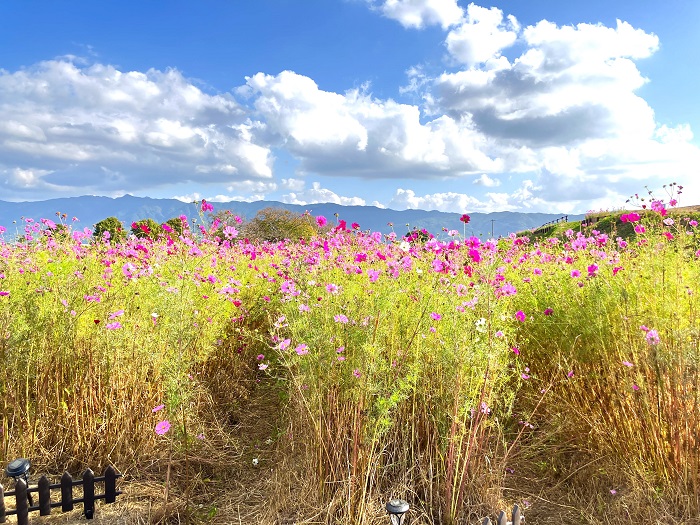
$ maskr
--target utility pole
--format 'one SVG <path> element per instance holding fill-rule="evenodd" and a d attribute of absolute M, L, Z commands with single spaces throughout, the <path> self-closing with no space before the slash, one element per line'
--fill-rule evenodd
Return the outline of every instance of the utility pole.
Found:
<path fill-rule="evenodd" d="M 495 219 L 491 219 L 491 224 L 492 222 L 491 229 L 491 238 L 495 237 L 494 236 L 494 225 Z"/>

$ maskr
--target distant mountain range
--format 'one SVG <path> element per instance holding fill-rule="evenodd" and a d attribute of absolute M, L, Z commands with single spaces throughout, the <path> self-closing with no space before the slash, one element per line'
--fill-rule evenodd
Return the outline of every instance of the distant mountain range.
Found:
<path fill-rule="evenodd" d="M 149 218 L 162 223 L 169 219 L 183 214 L 189 217 L 197 217 L 199 208 L 193 203 L 185 203 L 175 199 L 157 199 L 127 195 L 117 198 L 86 196 L 27 202 L 10 202 L 0 201 L 0 225 L 6 227 L 10 236 L 16 231 L 23 232 L 21 225 L 23 218 L 58 220 L 55 213 L 66 214 L 70 224 L 73 217 L 77 217 L 80 222 L 72 223 L 74 227 L 91 227 L 104 218 L 115 216 L 128 228 L 133 221 Z M 330 203 L 312 204 L 305 206 L 288 204 L 272 201 L 213 203 L 215 210 L 228 209 L 246 219 L 252 219 L 259 210 L 269 207 L 283 208 L 301 214 L 308 210 L 314 216 L 323 215 L 332 223 L 339 219 L 345 220 L 349 226 L 353 222 L 359 223 L 362 229 L 388 233 L 392 231 L 402 235 L 414 227 L 424 228 L 433 233 L 440 233 L 443 227 L 463 233 L 463 225 L 460 221 L 461 213 L 449 213 L 436 211 L 410 210 L 399 211 L 368 206 L 344 206 Z M 498 236 L 538 227 L 563 215 L 559 214 L 507 212 L 483 213 L 470 213 L 471 220 L 467 226 L 467 235 Z M 584 215 L 569 215 L 569 221 L 583 220 Z"/>

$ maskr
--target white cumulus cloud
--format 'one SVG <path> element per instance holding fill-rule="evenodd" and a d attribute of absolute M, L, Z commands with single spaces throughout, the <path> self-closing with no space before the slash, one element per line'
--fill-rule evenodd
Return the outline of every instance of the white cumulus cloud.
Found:
<path fill-rule="evenodd" d="M 536 210 L 541 208 L 547 204 L 542 198 L 537 197 L 536 193 L 537 189 L 533 181 L 525 180 L 520 187 L 509 193 L 505 192 L 497 193 L 489 192 L 482 198 L 464 193 L 452 192 L 439 192 L 431 194 L 418 195 L 411 189 L 397 189 L 395 194 L 389 203 L 387 207 L 398 210 L 415 209 L 434 210 L 453 213 L 476 212 L 488 213 L 497 211 Z M 567 207 L 559 206 L 557 212 Z"/>
<path fill-rule="evenodd" d="M 321 187 L 320 183 L 314 181 L 312 188 L 286 194 L 282 198 L 282 202 L 289 204 L 306 205 L 316 203 L 330 203 L 351 206 L 362 206 L 366 205 L 366 201 L 359 197 L 350 197 L 340 196 L 328 189 Z"/>
<path fill-rule="evenodd" d="M 329 175 L 371 178 L 422 178 L 497 170 L 501 167 L 499 161 L 489 156 L 489 146 L 482 135 L 474 131 L 469 122 L 459 122 L 451 117 L 444 115 L 425 123 L 421 123 L 419 107 L 413 105 L 401 104 L 391 100 L 379 100 L 360 90 L 354 89 L 341 94 L 321 90 L 312 79 L 290 71 L 285 71 L 276 76 L 259 73 L 247 79 L 246 94 L 250 97 L 259 117 L 266 122 L 268 138 L 278 146 L 285 148 L 301 160 L 300 171 Z"/>
<path fill-rule="evenodd" d="M 205 93 L 176 70 L 122 71 L 110 65 L 98 64 L 87 65 L 64 58 L 39 63 L 31 67 L 12 72 L 0 69 L 0 180 L 5 194 L 36 196 L 60 193 L 110 192 L 151 188 L 186 180 L 207 183 L 270 179 L 272 175 L 272 156 L 266 145 L 256 143 L 254 136 L 262 124 L 248 120 L 245 110 L 229 95 L 212 95 Z"/>
<path fill-rule="evenodd" d="M 374 0 L 367 0 L 374 8 L 379 10 L 386 17 L 397 21 L 405 27 L 419 29 L 429 25 L 440 25 L 444 30 L 460 21 L 463 13 L 456 0 L 384 0 L 380 1 Z"/>
<path fill-rule="evenodd" d="M 500 179 L 490 177 L 486 174 L 483 174 L 477 178 L 473 180 L 473 184 L 482 186 L 487 187 L 497 187 L 501 185 Z"/>
<path fill-rule="evenodd" d="M 504 20 L 503 13 L 500 9 L 493 7 L 488 9 L 471 3 L 467 8 L 467 15 L 456 28 L 452 29 L 447 35 L 445 43 L 450 54 L 461 63 L 470 66 L 488 62 L 499 57 L 502 49 L 509 47 L 516 41 L 520 27 L 516 18 L 510 15 Z"/>

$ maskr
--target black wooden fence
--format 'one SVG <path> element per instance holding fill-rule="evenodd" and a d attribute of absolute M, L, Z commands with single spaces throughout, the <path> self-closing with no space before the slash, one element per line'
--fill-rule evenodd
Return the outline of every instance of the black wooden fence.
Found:
<path fill-rule="evenodd" d="M 494 525 L 505 525 L 509 524 L 516 525 L 522 525 L 524 518 L 521 514 L 519 507 L 515 505 L 512 512 L 510 521 L 505 512 L 501 511 Z M 493 522 L 487 517 L 485 517 L 481 525 L 492 525 Z"/>
<path fill-rule="evenodd" d="M 30 513 L 38 510 L 41 516 L 49 515 L 52 508 L 61 507 L 62 512 L 72 511 L 76 503 L 82 503 L 84 514 L 87 519 L 92 519 L 94 514 L 96 500 L 104 499 L 106 503 L 114 503 L 116 499 L 122 492 L 116 490 L 116 479 L 122 476 L 110 465 L 105 471 L 103 476 L 95 477 L 93 471 L 88 468 L 83 474 L 82 480 L 75 480 L 65 471 L 59 484 L 50 484 L 46 476 L 40 477 L 37 487 L 29 488 L 24 479 L 18 478 L 13 491 L 4 492 L 4 488 L 0 484 L 0 523 L 6 523 L 6 516 L 17 515 L 17 525 L 28 525 Z M 5 501 L 5 496 L 15 496 L 15 510 L 6 510 Z M 83 496 L 79 498 L 73 498 L 73 486 L 83 485 Z M 51 501 L 51 490 L 60 488 L 61 500 L 56 502 Z M 95 486 L 96 482 L 104 482 L 104 493 L 95 495 Z M 38 505 L 33 505 L 31 494 L 37 492 L 39 499 Z"/>

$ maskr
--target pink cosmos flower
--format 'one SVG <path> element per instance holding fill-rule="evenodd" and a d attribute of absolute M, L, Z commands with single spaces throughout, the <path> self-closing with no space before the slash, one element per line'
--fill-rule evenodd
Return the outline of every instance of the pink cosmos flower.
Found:
<path fill-rule="evenodd" d="M 632 363 L 628 361 L 622 361 L 622 363 L 623 365 L 628 367 L 632 367 L 634 366 L 633 363 Z"/>
<path fill-rule="evenodd" d="M 299 344 L 295 349 L 295 351 L 299 356 L 308 354 L 309 352 L 308 348 L 306 344 Z"/>
<path fill-rule="evenodd" d="M 160 404 L 153 408 L 152 411 L 154 413 L 158 412 L 164 408 L 165 408 L 165 406 L 164 404 Z"/>
<path fill-rule="evenodd" d="M 546 308 L 543 313 L 544 313 L 545 316 L 551 316 L 553 313 L 553 309 L 551 308 Z"/>
<path fill-rule="evenodd" d="M 0 291 L 0 296 L 9 296 L 10 292 L 8 291 Z"/>
<path fill-rule="evenodd" d="M 574 371 L 572 370 L 567 373 L 567 377 L 570 378 L 574 376 Z"/>
<path fill-rule="evenodd" d="M 214 209 L 213 205 L 209 203 L 205 202 L 207 201 L 203 199 L 201 205 L 201 211 L 204 212 L 212 212 Z"/>
<path fill-rule="evenodd" d="M 638 385 L 634 384 L 633 383 L 632 388 L 634 391 L 638 391 L 640 387 Z"/>
<path fill-rule="evenodd" d="M 335 315 L 334 318 L 335 322 L 336 322 L 343 324 L 347 324 L 348 322 L 348 317 L 342 314 L 337 314 L 339 315 Z"/>
<path fill-rule="evenodd" d="M 649 330 L 646 335 L 646 339 L 649 344 L 654 346 L 659 344 L 660 342 L 660 338 L 658 332 L 655 330 Z"/>
<path fill-rule="evenodd" d="M 222 231 L 223 231 L 224 237 L 228 239 L 235 238 L 238 234 L 239 233 L 237 229 L 231 226 L 227 226 L 225 227 L 224 227 Z"/>
<path fill-rule="evenodd" d="M 262 363 L 258 365 L 258 369 L 262 371 L 266 370 L 268 368 L 268 364 L 264 364 Z"/>
<path fill-rule="evenodd" d="M 645 233 L 645 228 L 643 225 L 639 224 L 640 225 L 636 225 L 634 228 L 635 233 L 640 234 Z"/>
<path fill-rule="evenodd" d="M 354 369 L 353 372 L 352 371 L 354 377 L 359 378 L 360 378 L 362 374 L 361 373 L 358 369 Z"/>
<path fill-rule="evenodd" d="M 168 420 L 164 420 L 156 424 L 155 429 L 155 433 L 158 435 L 163 435 L 168 432 L 171 426 L 170 422 Z"/>
<path fill-rule="evenodd" d="M 526 316 L 524 312 L 522 310 L 518 310 L 515 315 L 516 319 L 520 322 L 524 322 L 526 320 Z"/>
<path fill-rule="evenodd" d="M 515 355 L 520 355 L 520 351 L 518 347 L 514 347 L 513 346 L 512 351 Z"/>
<path fill-rule="evenodd" d="M 136 268 L 132 263 L 126 262 L 122 267 L 122 272 L 126 278 L 132 278 L 136 270 Z"/>
<path fill-rule="evenodd" d="M 327 225 L 327 220 L 324 216 L 320 215 L 316 217 L 316 222 L 318 227 L 321 228 Z"/>
<path fill-rule="evenodd" d="M 580 276 L 580 271 L 576 269 L 574 270 L 572 270 L 570 274 L 572 278 L 575 278 Z"/>
<path fill-rule="evenodd" d="M 664 206 L 663 202 L 658 200 L 652 201 L 651 208 L 655 212 L 659 213 L 662 217 L 667 215 L 667 211 Z"/>
<path fill-rule="evenodd" d="M 440 320 L 442 316 L 438 313 L 436 312 L 432 312 L 430 315 L 430 317 L 434 320 Z"/>
<path fill-rule="evenodd" d="M 121 328 L 122 328 L 122 326 L 120 322 L 116 322 L 112 323 L 109 323 L 105 325 L 105 328 L 109 330 L 115 330 Z"/>

